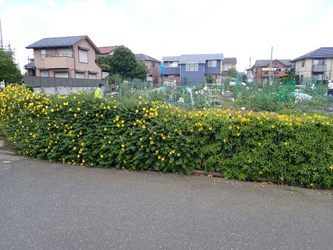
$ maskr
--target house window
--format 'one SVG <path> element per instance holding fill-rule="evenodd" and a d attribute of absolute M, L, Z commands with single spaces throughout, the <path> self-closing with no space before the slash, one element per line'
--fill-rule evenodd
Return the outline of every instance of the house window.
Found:
<path fill-rule="evenodd" d="M 88 78 L 91 79 L 97 79 L 97 74 L 93 74 L 89 73 Z"/>
<path fill-rule="evenodd" d="M 88 51 L 79 49 L 79 62 L 82 63 L 88 63 Z"/>
<path fill-rule="evenodd" d="M 64 48 L 66 49 L 59 49 L 58 52 L 59 56 L 72 57 L 72 49 L 68 48 Z"/>
<path fill-rule="evenodd" d="M 76 73 L 76 78 L 80 79 L 84 79 L 85 77 L 84 78 L 84 73 Z"/>
<path fill-rule="evenodd" d="M 55 74 L 54 74 L 56 78 L 68 78 L 68 72 L 55 72 Z"/>
<path fill-rule="evenodd" d="M 324 65 L 325 63 L 325 59 L 315 59 L 313 62 L 314 65 Z"/>
<path fill-rule="evenodd" d="M 264 71 L 264 74 L 267 75 L 268 73 L 268 71 Z"/>
<path fill-rule="evenodd" d="M 215 60 L 209 60 L 208 63 L 208 67 L 216 67 L 217 63 L 217 61 Z"/>
<path fill-rule="evenodd" d="M 305 65 L 305 60 L 302 60 L 302 67 L 306 66 Z"/>
<path fill-rule="evenodd" d="M 303 80 L 304 76 L 302 75 L 301 74 L 300 81 L 303 82 Z"/>
<path fill-rule="evenodd" d="M 186 64 L 186 71 L 198 71 L 198 64 L 196 63 L 190 63 Z"/>
<path fill-rule="evenodd" d="M 155 67 L 155 63 L 153 61 L 151 64 L 151 67 Z"/>
<path fill-rule="evenodd" d="M 46 51 L 47 50 L 43 49 L 41 51 L 41 59 L 43 60 L 46 56 Z"/>
<path fill-rule="evenodd" d="M 48 71 L 49 70 L 41 70 L 40 72 L 40 76 L 43 77 L 48 77 L 49 76 Z"/>
<path fill-rule="evenodd" d="M 178 61 L 173 61 L 175 62 L 169 62 L 169 67 L 178 67 Z"/>

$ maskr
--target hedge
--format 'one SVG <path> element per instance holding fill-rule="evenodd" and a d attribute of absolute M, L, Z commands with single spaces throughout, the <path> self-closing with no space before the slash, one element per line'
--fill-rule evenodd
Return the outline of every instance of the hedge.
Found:
<path fill-rule="evenodd" d="M 153 169 L 160 172 L 178 172 L 182 174 L 189 174 L 194 170 L 203 170 L 207 172 L 220 172 L 226 179 L 235 178 L 241 180 L 255 180 L 259 178 L 266 178 L 270 181 L 277 181 L 297 184 L 304 187 L 321 188 L 331 188 L 333 183 L 333 150 L 332 117 L 318 114 L 286 115 L 264 112 L 249 112 L 245 114 L 217 109 L 187 110 L 167 105 L 162 102 L 146 101 L 141 97 L 119 101 L 116 96 L 101 100 L 95 99 L 91 93 L 79 93 L 66 96 L 36 94 L 20 86 L 10 86 L 0 93 L 1 117 L 1 129 L 11 147 L 17 149 L 18 153 L 32 158 L 77 165 L 134 170 L 142 170 Z"/>

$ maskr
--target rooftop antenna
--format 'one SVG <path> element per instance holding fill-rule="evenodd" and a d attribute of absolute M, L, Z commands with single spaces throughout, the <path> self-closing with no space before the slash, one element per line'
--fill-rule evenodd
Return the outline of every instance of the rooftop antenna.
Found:
<path fill-rule="evenodd" d="M 1 48 L 3 48 L 3 40 L 2 33 L 1 22 L 1 18 L 0 20 L 0 39 L 1 43 L 0 44 Z"/>

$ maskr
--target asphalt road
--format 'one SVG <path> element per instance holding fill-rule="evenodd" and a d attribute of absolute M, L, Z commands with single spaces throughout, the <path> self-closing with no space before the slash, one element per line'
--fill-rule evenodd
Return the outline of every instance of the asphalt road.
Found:
<path fill-rule="evenodd" d="M 0 153 L 0 250 L 25 250 L 54 249 L 67 250 L 86 249 L 242 249 L 321 249 L 333 249 L 333 190 L 316 190 L 249 182 L 227 181 L 223 179 L 198 176 L 181 177 L 175 174 L 162 174 L 150 172 L 132 172 L 109 169 L 87 168 L 33 160 L 18 156 L 4 149 Z"/>

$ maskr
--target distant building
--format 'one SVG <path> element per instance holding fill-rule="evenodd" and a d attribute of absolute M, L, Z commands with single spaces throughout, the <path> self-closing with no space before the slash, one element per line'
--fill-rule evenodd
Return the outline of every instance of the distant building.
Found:
<path fill-rule="evenodd" d="M 100 52 L 97 52 L 96 54 L 97 58 L 99 56 L 104 56 L 113 55 L 114 48 L 115 49 L 119 46 L 107 46 L 105 47 L 98 47 L 98 48 Z"/>
<path fill-rule="evenodd" d="M 222 78 L 224 78 L 228 76 L 228 70 L 231 68 L 235 68 L 236 70 L 237 59 L 235 58 L 224 58 L 222 61 Z"/>
<path fill-rule="evenodd" d="M 291 61 L 295 64 L 295 71 L 300 77 L 301 82 L 306 78 L 313 78 L 319 80 L 333 80 L 333 47 L 322 47 L 318 49 L 301 56 Z"/>
<path fill-rule="evenodd" d="M 255 64 L 252 68 L 253 75 L 254 77 L 254 81 L 256 81 L 260 83 L 268 81 L 268 80 L 271 75 L 271 79 L 278 78 L 278 79 L 282 77 L 285 74 L 292 68 L 292 64 L 290 59 L 274 59 L 276 60 L 272 60 L 271 68 L 270 65 L 271 60 L 256 60 Z"/>
<path fill-rule="evenodd" d="M 137 60 L 142 62 L 147 66 L 150 71 L 147 75 L 146 81 L 155 81 L 161 74 L 161 61 L 160 61 L 145 54 L 135 54 L 135 56 Z"/>
<path fill-rule="evenodd" d="M 204 83 L 206 75 L 210 75 L 214 78 L 216 83 L 220 83 L 222 76 L 222 66 L 223 54 L 188 54 L 190 55 L 172 56 L 162 57 L 163 65 L 163 78 L 166 79 L 175 80 L 178 84 L 183 85 L 199 83 Z"/>
<path fill-rule="evenodd" d="M 70 78 L 93 79 L 101 79 L 102 75 L 102 67 L 95 61 L 97 53 L 101 52 L 89 38 L 88 36 L 72 36 L 70 37 L 66 37 L 44 38 L 26 47 L 28 49 L 34 49 L 34 59 L 25 66 L 29 75 L 40 77 L 51 77 Z"/>

